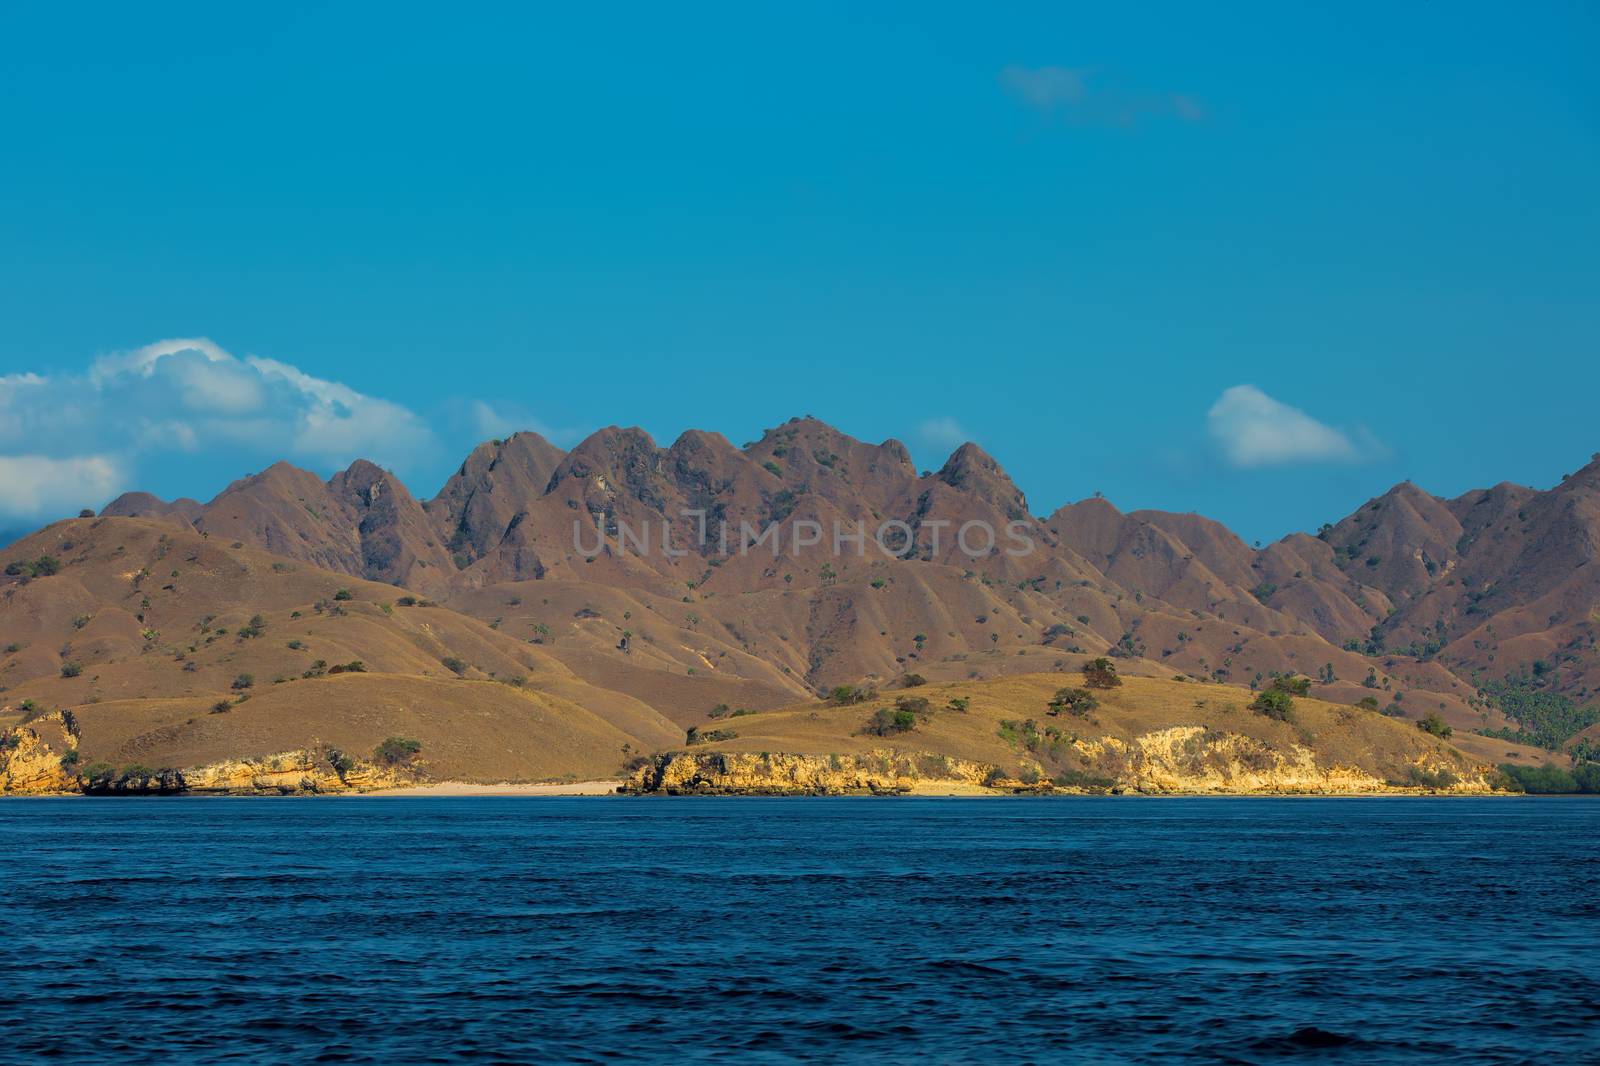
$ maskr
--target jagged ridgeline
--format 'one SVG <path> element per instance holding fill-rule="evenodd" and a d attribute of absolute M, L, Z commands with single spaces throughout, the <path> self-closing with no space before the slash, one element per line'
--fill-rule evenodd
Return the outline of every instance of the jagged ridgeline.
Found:
<path fill-rule="evenodd" d="M 21 727 L 70 710 L 80 732 L 78 763 L 160 772 L 334 750 L 368 762 L 387 737 L 420 745 L 395 772 L 477 781 L 619 776 L 631 760 L 687 750 L 690 729 L 733 752 L 753 734 L 733 718 L 805 707 L 826 719 L 824 696 L 842 685 L 882 694 L 915 675 L 932 684 L 982 686 L 1031 675 L 1050 691 L 1043 703 L 1019 694 L 1003 720 L 1045 722 L 1051 693 L 1076 685 L 1084 662 L 1107 657 L 1122 677 L 1187 685 L 1190 706 L 1162 701 L 1164 719 L 1139 733 L 1097 735 L 1128 743 L 1172 727 L 1214 729 L 1196 700 L 1247 707 L 1280 676 L 1307 680 L 1300 704 L 1340 706 L 1461 754 L 1471 765 L 1569 763 L 1596 750 L 1600 615 L 1600 461 L 1544 492 L 1505 484 L 1445 501 L 1404 483 L 1324 529 L 1253 549 L 1219 524 L 1194 514 L 1123 512 L 1095 497 L 1038 515 L 996 461 L 969 443 L 937 470 L 918 471 L 900 442 L 862 443 L 811 419 L 795 419 L 738 448 L 717 434 L 692 430 L 664 448 L 639 429 L 606 428 L 565 453 L 531 432 L 479 445 L 433 499 L 420 501 L 393 475 L 364 460 L 326 480 L 283 463 L 234 483 L 208 503 L 126 494 L 97 515 L 55 523 L 6 548 L 0 590 L 0 724 Z M 881 749 L 981 763 L 1008 781 L 1100 770 L 1044 764 L 1022 742 L 971 736 L 963 749 L 928 747 L 923 724 L 877 740 Z M 763 735 L 758 752 L 845 756 L 855 723 L 830 746 L 814 736 Z M 1331 727 L 1294 740 L 1325 767 Z M 1361 770 L 1382 784 L 1410 779 L 1393 760 Z M 1288 738 L 1256 738 L 1292 763 Z M 1139 777 L 1130 764 L 1109 776 L 1125 784 Z M 863 709 L 896 714 L 892 699 Z"/>

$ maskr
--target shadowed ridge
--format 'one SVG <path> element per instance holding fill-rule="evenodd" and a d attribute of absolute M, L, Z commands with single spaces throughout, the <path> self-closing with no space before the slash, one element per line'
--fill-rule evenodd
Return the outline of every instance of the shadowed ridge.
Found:
<path fill-rule="evenodd" d="M 550 478 L 548 492 L 555 493 L 559 487 L 571 482 L 588 482 L 603 495 L 614 499 L 617 493 L 624 493 L 658 512 L 665 506 L 667 494 L 663 454 L 649 434 L 641 428 L 610 426 L 597 431 L 578 444 L 560 462 Z"/>
<path fill-rule="evenodd" d="M 535 432 L 523 431 L 502 440 L 479 443 L 425 508 L 440 539 L 464 566 L 496 546 L 512 519 L 548 490 L 552 476 L 566 454 Z"/>
<path fill-rule="evenodd" d="M 934 478 L 953 488 L 980 498 L 1002 512 L 1008 520 L 1020 521 L 1028 518 L 1029 514 L 1025 497 L 997 462 L 975 443 L 967 442 L 955 450 Z"/>
<path fill-rule="evenodd" d="M 366 578 L 414 588 L 431 593 L 443 590 L 452 568 L 450 559 L 425 511 L 396 477 L 369 461 L 359 458 L 348 469 L 333 476 L 327 484 L 330 494 L 346 508 L 355 521 L 361 556 L 359 574 Z"/>

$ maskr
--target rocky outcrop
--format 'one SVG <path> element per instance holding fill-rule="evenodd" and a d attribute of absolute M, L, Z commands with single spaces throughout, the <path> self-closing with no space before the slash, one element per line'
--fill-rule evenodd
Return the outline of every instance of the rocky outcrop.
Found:
<path fill-rule="evenodd" d="M 1281 749 L 1251 737 L 1194 726 L 1177 726 L 1140 735 L 1129 742 L 1111 737 L 1074 741 L 1074 749 L 1100 773 L 1111 777 L 1127 791 L 1155 794 L 1214 794 L 1351 795 L 1423 790 L 1438 793 L 1483 794 L 1494 791 L 1480 770 L 1466 770 L 1440 756 L 1419 755 L 1391 780 L 1352 766 L 1318 766 L 1314 750 L 1296 743 Z"/>
<path fill-rule="evenodd" d="M 415 775 L 360 762 L 347 762 L 335 752 L 296 750 L 254 759 L 230 760 L 182 771 L 182 791 L 195 794 L 272 794 L 287 795 L 379 790 L 414 783 Z"/>
<path fill-rule="evenodd" d="M 763 754 L 742 752 L 678 753 L 655 756 L 641 764 L 619 790 L 626 793 L 785 795 L 893 794 L 911 792 L 920 786 L 941 783 L 962 788 L 981 786 L 994 772 L 993 766 L 941 756 L 880 750 L 856 755 Z"/>
<path fill-rule="evenodd" d="M 1446 756 L 1421 754 L 1386 779 L 1354 766 L 1319 766 L 1314 751 L 1296 743 L 1281 749 L 1247 736 L 1192 726 L 1178 726 L 1141 735 L 1131 740 L 1108 737 L 1074 740 L 1070 749 L 1081 765 L 1067 768 L 1024 762 L 1019 771 L 1007 772 L 993 765 L 935 755 L 879 750 L 853 755 L 815 755 L 739 752 L 680 752 L 654 756 L 640 763 L 619 791 L 634 794 L 838 795 L 845 794 L 898 794 L 942 789 L 1004 793 L 1119 793 L 1205 795 L 1487 794 L 1496 791 L 1483 768 L 1467 768 L 1450 762 Z"/>
<path fill-rule="evenodd" d="M 230 760 L 189 768 L 150 768 L 136 765 L 116 766 L 102 762 L 84 763 L 78 756 L 76 740 L 59 713 L 0 733 L 0 795 L 162 795 L 185 794 L 239 795 L 290 795 L 382 790 L 415 783 L 422 772 L 415 763 L 392 768 L 354 759 L 330 748 L 293 750 L 257 758 Z M 54 745 L 45 737 L 54 732 Z"/>
<path fill-rule="evenodd" d="M 19 795 L 46 795 L 78 791 L 76 773 L 70 769 L 72 756 L 54 749 L 40 733 L 48 725 L 60 725 L 62 717 L 58 714 L 36 724 L 17 726 L 0 733 L 0 794 Z M 63 729 L 57 729 L 58 742 L 65 751 L 75 751 L 74 739 Z"/>

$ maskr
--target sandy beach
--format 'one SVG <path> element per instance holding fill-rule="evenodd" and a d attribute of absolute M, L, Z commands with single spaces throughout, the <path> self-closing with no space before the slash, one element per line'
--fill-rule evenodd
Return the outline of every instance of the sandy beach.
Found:
<path fill-rule="evenodd" d="M 416 796 L 458 797 L 483 796 L 558 796 L 607 795 L 615 792 L 620 782 L 602 780 L 564 783 L 545 783 L 541 784 L 515 783 L 485 784 L 461 782 L 446 782 L 369 792 L 348 794 L 374 798 Z"/>

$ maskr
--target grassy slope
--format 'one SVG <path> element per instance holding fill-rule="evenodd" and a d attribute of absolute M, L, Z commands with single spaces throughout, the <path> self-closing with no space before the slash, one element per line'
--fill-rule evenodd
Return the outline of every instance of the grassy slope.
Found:
<path fill-rule="evenodd" d="M 713 624 L 709 604 L 536 581 L 480 593 L 473 617 L 440 607 L 397 606 L 405 592 L 144 519 L 97 519 L 57 522 L 8 550 L 8 559 L 53 554 L 64 562 L 60 574 L 27 582 L 0 581 L 0 643 L 20 646 L 0 657 L 0 725 L 19 720 L 24 696 L 47 710 L 72 707 L 83 724 L 85 759 L 161 767 L 259 755 L 321 742 L 364 754 L 388 734 L 417 736 L 436 775 L 490 781 L 614 773 L 629 754 L 677 748 L 691 723 L 740 733 L 722 748 L 825 753 L 883 747 L 884 739 L 856 735 L 867 716 L 892 698 L 844 709 L 800 702 L 805 687 L 753 654 L 793 629 L 823 642 L 874 644 L 866 666 L 887 672 L 915 666 L 935 681 L 911 692 L 941 707 L 955 694 L 972 700 L 968 714 L 936 710 L 931 720 L 891 744 L 1013 766 L 1020 752 L 998 736 L 1000 719 L 1027 719 L 1088 735 L 1130 736 L 1175 724 L 1204 725 L 1280 743 L 1298 739 L 1299 730 L 1248 712 L 1248 690 L 1137 677 L 1106 697 L 1095 722 L 1046 716 L 1046 701 L 1056 688 L 1080 683 L 1069 671 L 1081 657 L 1046 644 L 959 653 L 958 630 L 1019 632 L 1024 619 L 996 590 L 953 578 L 805 595 L 778 590 L 728 598 L 716 608 L 733 622 Z M 1432 741 L 1407 722 L 1302 698 L 1301 723 L 1326 759 L 1376 770 Z M 949 630 L 930 628 L 923 652 L 893 624 L 910 595 L 940 602 Z M 1518 746 L 1458 735 L 1459 745 L 1483 762 L 1505 761 Z M 209 711 L 245 672 L 254 676 L 250 700 L 223 715 Z M 318 660 L 331 665 L 360 659 L 369 673 L 302 679 Z M 770 710 L 712 724 L 706 713 L 718 703 Z M 548 619 L 552 644 L 530 644 L 534 621 Z M 1167 663 L 1129 660 L 1131 673 L 1170 669 Z M 636 635 L 631 655 L 614 647 L 625 626 Z M 238 633 L 258 613 L 265 623 L 258 637 Z M 462 661 L 464 678 L 443 665 L 446 657 Z M 77 677 L 61 676 L 67 662 L 83 666 Z M 823 606 L 853 601 L 846 615 Z M 1514 761 L 1543 762 L 1531 749 Z M 522 688 L 490 680 L 523 679 Z"/>
<path fill-rule="evenodd" d="M 883 747 L 960 757 L 1015 768 L 1025 751 L 1001 736 L 1001 721 L 1032 718 L 1040 730 L 1050 726 L 1085 737 L 1109 736 L 1124 739 L 1177 725 L 1196 725 L 1257 738 L 1280 748 L 1298 742 L 1314 749 L 1319 766 L 1341 765 L 1359 768 L 1380 777 L 1390 776 L 1418 753 L 1435 749 L 1463 766 L 1478 763 L 1408 723 L 1356 708 L 1304 698 L 1295 700 L 1296 724 L 1278 722 L 1246 709 L 1254 694 L 1242 688 L 1131 677 L 1119 688 L 1099 694 L 1101 707 L 1086 718 L 1047 715 L 1047 703 L 1057 688 L 1081 685 L 1081 676 L 1051 673 L 952 683 L 934 683 L 907 690 L 895 690 L 863 704 L 837 707 L 814 703 L 717 721 L 707 728 L 732 729 L 738 738 L 709 744 L 695 750 L 766 751 L 811 754 L 855 753 Z M 859 733 L 875 708 L 890 706 L 899 695 L 924 697 L 936 709 L 911 732 L 884 738 Z M 970 700 L 967 712 L 942 709 L 957 695 Z"/>

